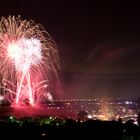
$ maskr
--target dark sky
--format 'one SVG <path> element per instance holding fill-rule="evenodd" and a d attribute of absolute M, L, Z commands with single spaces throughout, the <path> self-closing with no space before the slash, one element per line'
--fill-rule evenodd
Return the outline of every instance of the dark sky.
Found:
<path fill-rule="evenodd" d="M 140 5 L 136 3 L 127 3 L 123 4 L 118 2 L 108 2 L 104 0 L 92 3 L 87 1 L 88 0 L 78 1 L 60 0 L 56 1 L 38 0 L 26 0 L 18 1 L 20 0 L 10 1 L 5 1 L 0 4 L 0 16 L 17 15 L 21 15 L 22 19 L 31 19 L 36 21 L 36 23 L 41 23 L 49 33 L 53 36 L 57 43 L 61 58 L 62 62 L 62 72 L 60 80 L 61 86 L 60 84 L 61 89 L 59 93 L 60 97 L 69 98 L 86 98 L 110 96 L 125 97 L 140 97 L 140 9 Z"/>

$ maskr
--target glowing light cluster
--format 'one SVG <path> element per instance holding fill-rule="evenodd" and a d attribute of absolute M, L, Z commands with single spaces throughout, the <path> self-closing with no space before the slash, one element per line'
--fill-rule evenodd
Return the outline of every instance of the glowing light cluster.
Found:
<path fill-rule="evenodd" d="M 8 55 L 13 61 L 15 65 L 17 71 L 25 71 L 29 70 L 29 69 L 32 65 L 36 65 L 40 61 L 42 57 L 41 52 L 41 44 L 39 40 L 33 38 L 29 39 L 23 39 L 25 38 L 21 39 L 11 43 L 10 42 L 7 49 L 8 51 Z"/>
<path fill-rule="evenodd" d="M 30 39 L 26 39 L 22 38 L 24 39 L 20 39 L 11 43 L 9 43 L 7 50 L 8 51 L 8 55 L 13 61 L 13 62 L 15 65 L 17 71 L 25 71 L 29 70 L 29 69 L 32 65 L 36 65 L 41 62 L 40 61 L 42 57 L 41 52 L 41 44 L 39 40 L 37 39 L 32 38 Z"/>

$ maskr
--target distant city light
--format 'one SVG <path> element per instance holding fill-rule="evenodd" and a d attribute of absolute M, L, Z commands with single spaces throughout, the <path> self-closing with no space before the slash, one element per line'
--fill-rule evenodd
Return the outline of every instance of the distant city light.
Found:
<path fill-rule="evenodd" d="M 94 117 L 92 115 L 88 115 L 87 117 L 88 119 L 92 119 Z"/>
<path fill-rule="evenodd" d="M 11 121 L 13 118 L 11 115 L 10 117 Z"/>
<path fill-rule="evenodd" d="M 125 104 L 132 104 L 132 102 L 128 101 L 126 101 Z"/>

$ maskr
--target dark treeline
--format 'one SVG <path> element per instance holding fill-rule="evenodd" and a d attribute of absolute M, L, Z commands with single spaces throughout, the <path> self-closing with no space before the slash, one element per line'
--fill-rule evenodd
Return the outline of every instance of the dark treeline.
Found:
<path fill-rule="evenodd" d="M 126 123 L 122 123 L 120 118 L 118 121 L 106 121 L 92 120 L 88 120 L 81 122 L 80 120 L 76 121 L 71 119 L 67 119 L 63 120 L 64 123 L 58 119 L 54 121 L 49 124 L 42 124 L 37 122 L 39 121 L 27 121 L 26 118 L 23 122 L 21 121 L 20 123 L 18 122 L 2 120 L 0 123 L 0 134 L 2 138 L 7 139 L 12 139 L 17 140 L 15 139 L 25 140 L 29 139 L 36 140 L 60 140 L 58 139 L 64 140 L 71 139 L 69 140 L 77 139 L 77 140 L 81 139 L 104 140 L 140 140 L 140 127 L 139 125 L 135 125 L 132 120 L 127 121 Z"/>

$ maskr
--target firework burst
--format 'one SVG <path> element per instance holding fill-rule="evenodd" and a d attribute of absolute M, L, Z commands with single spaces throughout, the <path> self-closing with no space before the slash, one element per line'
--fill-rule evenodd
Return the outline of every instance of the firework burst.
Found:
<path fill-rule="evenodd" d="M 44 29 L 40 24 L 35 24 L 33 21 L 21 20 L 20 16 L 16 17 L 10 15 L 7 19 L 2 16 L 0 23 L 0 71 L 2 87 L 6 90 L 6 97 L 14 104 L 19 104 L 27 102 L 33 106 L 36 102 L 40 102 L 45 96 L 45 91 L 49 91 L 46 88 L 50 86 L 49 82 L 52 77 L 57 79 L 57 72 L 59 68 L 59 58 L 58 51 L 56 47 L 56 44 L 52 38 Z"/>

